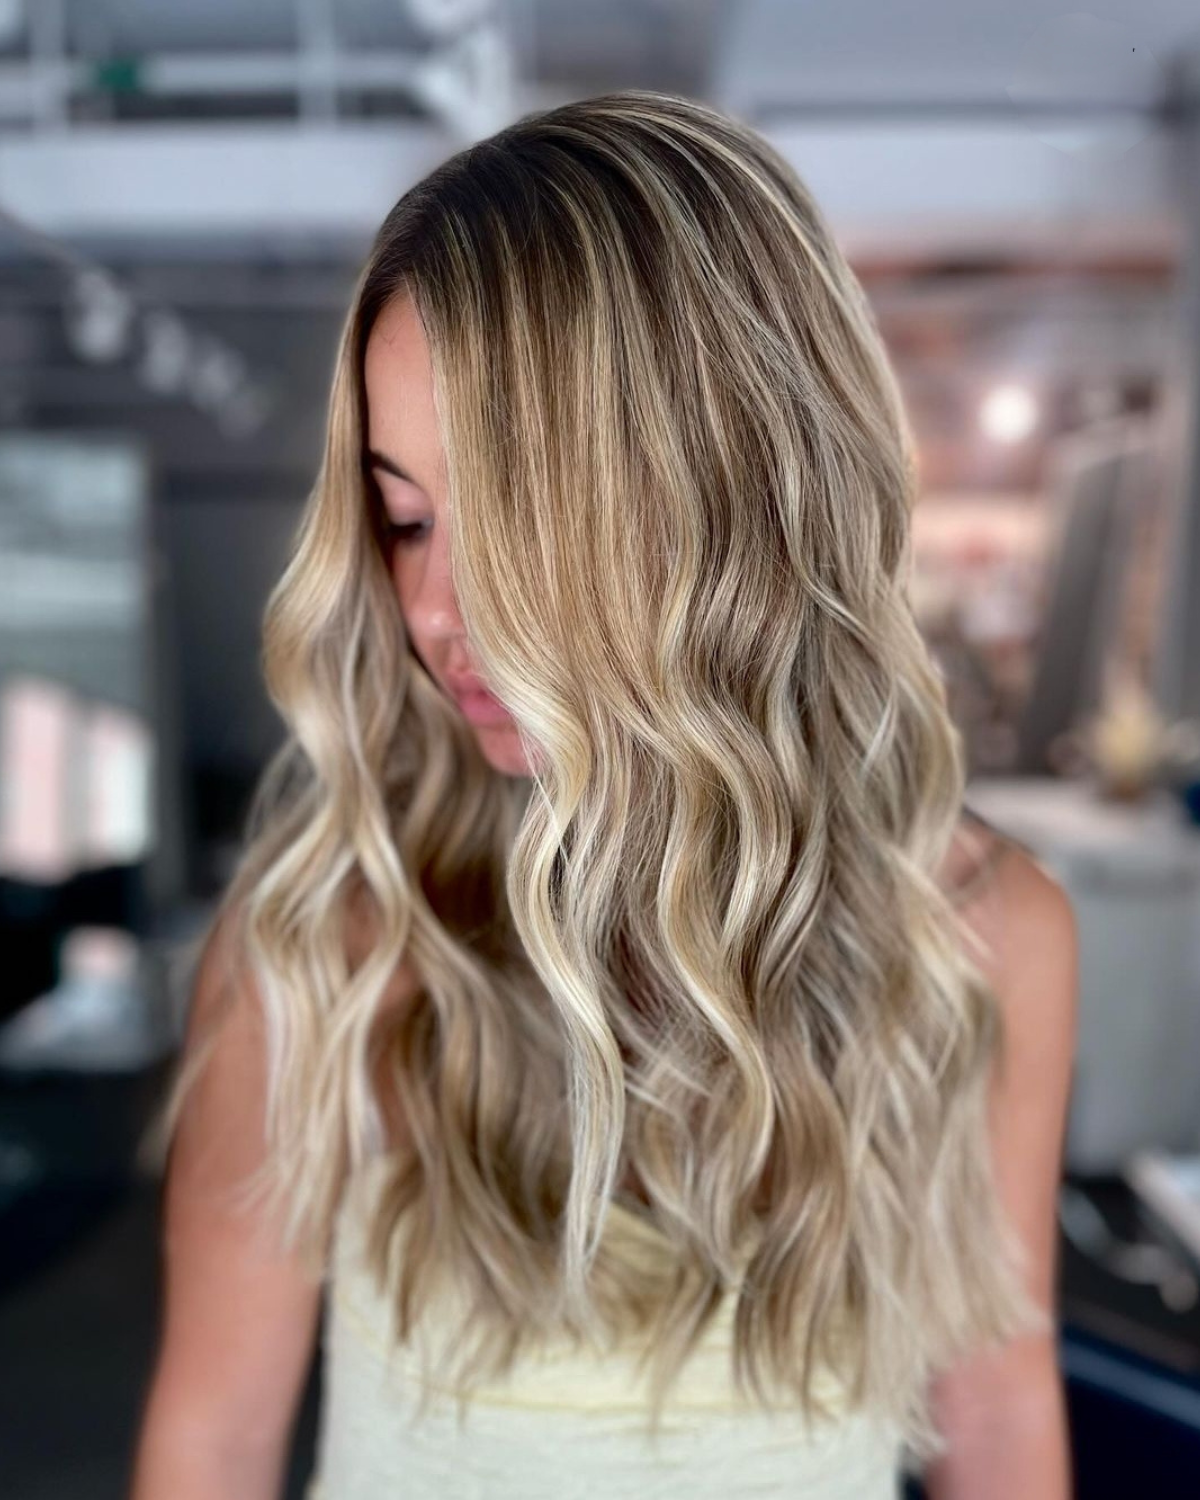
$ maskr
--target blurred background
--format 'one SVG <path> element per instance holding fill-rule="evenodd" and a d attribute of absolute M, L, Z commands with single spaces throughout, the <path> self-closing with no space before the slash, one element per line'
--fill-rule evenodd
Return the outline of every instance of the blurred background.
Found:
<path fill-rule="evenodd" d="M 404 190 L 451 152 L 528 110 L 619 86 L 662 88 L 713 102 L 761 130 L 801 171 L 867 290 L 904 391 L 918 442 L 921 493 L 914 518 L 913 599 L 944 674 L 971 763 L 970 804 L 1054 868 L 1074 898 L 1082 937 L 1080 1035 L 1061 1199 L 1061 1332 L 1079 1496 L 1195 1496 L 1200 1462 L 1200 217 L 1200 16 L 1193 0 L 1126 0 L 1061 14 L 1043 0 L 808 0 L 0 0 L 0 1485 L 7 1500 L 121 1496 L 157 1335 L 159 1180 L 141 1145 L 180 1039 L 189 994 L 182 945 L 203 928 L 229 870 L 254 779 L 282 733 L 259 679 L 259 619 L 319 460 L 335 339 L 374 229 Z M 290 1495 L 311 1470 L 320 1370 L 316 1361 L 297 1427 Z"/>

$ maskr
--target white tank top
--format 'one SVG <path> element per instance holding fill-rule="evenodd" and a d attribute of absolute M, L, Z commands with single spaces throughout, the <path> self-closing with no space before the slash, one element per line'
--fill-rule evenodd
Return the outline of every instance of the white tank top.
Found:
<path fill-rule="evenodd" d="M 453 1393 L 436 1392 L 419 1420 L 415 1408 L 421 1374 L 416 1352 L 387 1342 L 388 1311 L 360 1257 L 368 1192 L 384 1160 L 376 1158 L 346 1192 L 339 1210 L 328 1279 L 316 1469 L 304 1493 L 309 1500 L 506 1500 L 676 1500 L 727 1500 L 736 1495 L 811 1500 L 897 1500 L 905 1455 L 896 1430 L 883 1420 L 847 1409 L 836 1420 L 806 1427 L 799 1412 L 770 1412 L 746 1404 L 733 1387 L 730 1365 L 732 1295 L 728 1295 L 667 1399 L 658 1440 L 653 1446 L 644 1431 L 648 1401 L 630 1353 L 596 1354 L 564 1344 L 525 1355 L 505 1380 L 474 1386 L 461 1431 Z M 608 1227 L 627 1236 L 634 1251 L 646 1243 L 644 1221 L 615 1203 Z M 830 1374 L 821 1393 L 840 1407 L 839 1390 Z M 418 1332 L 438 1325 L 424 1314 Z"/>

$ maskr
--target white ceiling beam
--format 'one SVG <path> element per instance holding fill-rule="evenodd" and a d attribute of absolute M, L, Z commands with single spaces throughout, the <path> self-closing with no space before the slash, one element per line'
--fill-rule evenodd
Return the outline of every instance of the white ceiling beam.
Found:
<path fill-rule="evenodd" d="M 1170 180 L 1169 144 L 1165 131 L 1145 136 L 1125 152 L 1072 152 L 1054 148 L 1034 130 L 968 119 L 949 123 L 777 124 L 762 131 L 800 174 L 848 253 L 927 249 L 938 253 L 1054 244 L 1065 235 L 1084 246 L 1090 238 L 1116 246 L 1170 247 L 1179 235 L 1177 197 Z"/>
<path fill-rule="evenodd" d="M 195 236 L 201 238 L 317 234 L 353 238 L 371 234 L 401 193 L 448 155 L 447 133 L 433 123 L 340 125 L 335 127 L 210 122 L 200 125 L 97 126 L 7 141 L 0 155 L 0 202 L 8 213 L 43 232 L 58 237 L 86 239 Z"/>
<path fill-rule="evenodd" d="M 48 234 L 86 239 L 196 236 L 203 239 L 320 234 L 353 240 L 369 236 L 401 193 L 455 149 L 445 130 L 430 122 L 342 122 L 335 126 L 210 121 L 202 124 L 97 125 L 7 139 L 0 155 L 0 202 L 9 213 Z M 965 122 L 957 125 L 775 126 L 766 134 L 801 174 L 848 251 L 928 245 L 947 253 L 957 247 L 1047 243 L 1064 233 L 1156 248 L 1176 235 L 1176 194 L 1170 182 L 1166 143 L 1160 135 L 1144 139 L 1123 154 L 1077 154 L 1054 150 L 1031 131 Z"/>

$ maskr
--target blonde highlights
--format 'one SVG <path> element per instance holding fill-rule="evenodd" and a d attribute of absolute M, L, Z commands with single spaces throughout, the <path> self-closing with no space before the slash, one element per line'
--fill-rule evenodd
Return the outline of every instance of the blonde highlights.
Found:
<path fill-rule="evenodd" d="M 458 1342 L 461 1381 L 503 1370 L 528 1341 L 562 1328 L 593 1338 L 634 1326 L 646 1337 L 658 1411 L 725 1289 L 736 1285 L 735 1378 L 760 1401 L 780 1386 L 816 1418 L 821 1367 L 839 1374 L 854 1401 L 893 1419 L 917 1455 L 939 1451 L 924 1399 L 930 1377 L 962 1352 L 1032 1326 L 1016 1243 L 1000 1212 L 987 1151 L 987 1083 L 1001 1043 L 999 1004 L 966 949 L 956 905 L 936 879 L 963 809 L 962 747 L 906 591 L 914 468 L 904 409 L 865 297 L 800 178 L 757 134 L 713 109 L 669 95 L 627 90 L 528 116 L 450 159 L 402 198 L 380 227 L 338 349 L 323 464 L 265 622 L 263 672 L 290 738 L 261 784 L 241 861 L 223 902 L 259 988 L 270 1047 L 268 1169 L 254 1185 L 285 1209 L 286 1238 L 321 1257 L 346 1174 L 361 1167 L 383 1128 L 379 1083 L 396 1103 L 405 1128 L 370 1231 L 370 1259 L 404 1338 L 437 1279 L 451 1274 L 468 1299 Z M 456 595 L 473 652 L 516 721 L 531 775 L 501 776 L 409 649 L 379 550 L 364 450 L 363 348 L 375 318 L 399 295 L 411 297 L 428 337 L 446 456 Z M 605 1227 L 631 1170 L 679 1274 L 655 1285 L 615 1254 Z M 368 913 L 371 941 L 352 956 L 344 938 L 351 913 Z M 380 1005 L 401 964 L 417 979 L 394 1007 Z"/>

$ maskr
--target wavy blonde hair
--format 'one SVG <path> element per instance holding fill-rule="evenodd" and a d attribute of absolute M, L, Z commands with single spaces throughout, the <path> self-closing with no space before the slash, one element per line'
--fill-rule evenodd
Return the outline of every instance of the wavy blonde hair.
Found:
<path fill-rule="evenodd" d="M 864 294 L 796 172 L 756 132 L 698 102 L 627 90 L 529 115 L 448 160 L 403 196 L 378 230 L 339 343 L 322 466 L 265 618 L 263 674 L 290 735 L 259 783 L 238 867 L 221 901 L 261 995 L 269 1043 L 268 1158 L 251 1186 L 286 1208 L 286 1240 L 319 1263 L 344 1183 L 381 1137 L 380 1079 L 393 1088 L 406 1124 L 370 1228 L 370 1260 L 403 1337 L 442 1268 L 466 1291 L 459 1379 L 504 1371 L 526 1341 L 565 1327 L 577 1338 L 625 1323 L 648 1334 L 656 1421 L 671 1380 L 734 1285 L 734 1373 L 740 1390 L 769 1405 L 774 1383 L 819 1419 L 816 1371 L 831 1365 L 858 1403 L 895 1419 L 917 1455 L 941 1451 L 925 1400 L 930 1376 L 967 1349 L 1016 1334 L 1037 1318 L 989 1164 L 986 1095 L 1002 1032 L 998 1001 L 967 949 L 959 908 L 936 878 L 964 805 L 963 747 L 906 592 L 914 452 L 898 391 Z M 375 318 L 399 294 L 412 297 L 428 337 L 446 459 L 456 596 L 476 661 L 516 723 L 531 775 L 500 774 L 409 647 L 380 546 L 380 504 L 365 468 L 364 347 Z M 625 1170 L 635 1170 L 678 1274 L 652 1289 L 602 1233 Z M 351 913 L 369 912 L 371 941 L 354 959 L 345 938 Z M 401 963 L 416 977 L 400 1006 L 381 1007 Z M 169 1120 L 204 1058 L 198 1051 L 178 1077 Z"/>

